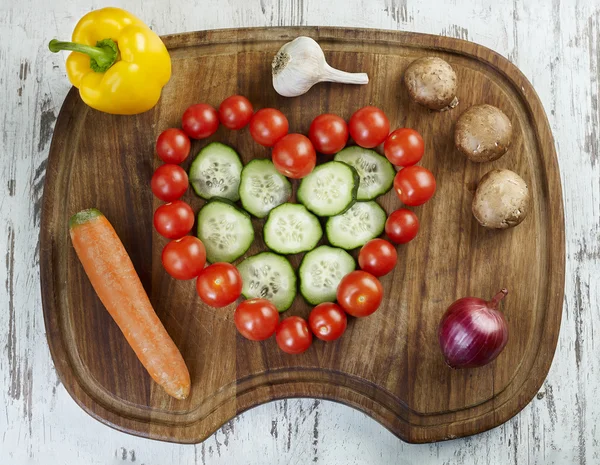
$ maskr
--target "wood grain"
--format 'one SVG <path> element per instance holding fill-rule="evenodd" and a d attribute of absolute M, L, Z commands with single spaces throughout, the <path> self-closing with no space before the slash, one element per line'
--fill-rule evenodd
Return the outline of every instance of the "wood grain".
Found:
<path fill-rule="evenodd" d="M 417 34 L 323 28 L 280 28 L 198 32 L 168 37 L 175 72 L 157 109 L 130 119 L 101 114 L 84 106 L 73 90 L 67 98 L 56 125 L 47 173 L 42 224 L 42 288 L 48 339 L 58 372 L 75 400 L 92 415 L 119 429 L 148 437 L 183 442 L 201 441 L 232 416 L 260 403 L 277 398 L 310 396 L 336 400 L 363 410 L 403 439 L 412 442 L 428 442 L 476 433 L 500 424 L 518 412 L 536 394 L 550 366 L 560 323 L 564 277 L 564 234 L 560 180 L 549 125 L 533 88 L 514 66 L 492 51 L 465 41 Z M 154 201 L 147 183 L 158 162 L 153 155 L 153 140 L 162 128 L 177 125 L 181 113 L 191 103 L 204 100 L 215 105 L 232 93 L 246 94 L 258 107 L 275 106 L 285 112 L 294 131 L 306 132 L 313 116 L 327 110 L 348 118 L 355 109 L 367 104 L 381 105 L 394 125 L 414 127 L 423 134 L 428 149 L 422 163 L 435 173 L 439 187 L 434 201 L 416 210 L 423 226 L 417 241 L 400 248 L 400 266 L 382 281 L 387 292 L 383 307 L 369 319 L 352 321 L 344 338 L 335 344 L 316 344 L 304 355 L 290 358 L 278 351 L 273 341 L 253 344 L 236 336 L 229 311 L 202 307 L 191 283 L 174 282 L 161 270 L 160 253 L 165 242 L 151 230 Z M 111 220 L 127 248 L 158 313 L 186 359 L 193 379 L 192 395 L 184 404 L 170 399 L 152 384 L 95 296 L 67 240 L 65 222 L 74 211 L 91 206 L 99 208 Z M 443 364 L 434 335 L 438 320 L 448 304 L 462 295 L 489 296 L 503 285 L 511 289 L 505 310 L 511 332 L 509 344 L 496 363 L 478 370 L 452 371 Z M 282 99 L 267 85 L 271 57 L 283 42 L 303 33 L 320 41 L 332 66 L 367 71 L 373 79 L 368 87 L 322 84 L 298 99 Z M 535 208 L 523 224 L 507 232 L 484 231 L 470 215 L 470 201 L 478 179 L 491 168 L 506 167 L 518 172 L 530 184 Z M 503 159 L 482 166 L 469 163 L 452 148 L 452 128 L 461 110 L 481 101 L 497 105 L 511 118 L 516 133 L 512 149 Z M 413 59 L 426 54 L 440 55 L 454 65 L 460 81 L 460 107 L 451 112 L 431 113 L 410 102 L 400 83 L 403 70 Z M 212 139 L 230 142 L 247 160 L 269 154 L 256 146 L 245 131 L 233 133 L 220 129 Z M 388 212 L 400 206 L 392 192 L 380 201 Z M 298 299 L 288 313 L 307 316 L 310 308 Z M 202 203 L 189 194 L 188 199 L 197 210 Z M 265 248 L 258 240 L 248 254 Z"/>

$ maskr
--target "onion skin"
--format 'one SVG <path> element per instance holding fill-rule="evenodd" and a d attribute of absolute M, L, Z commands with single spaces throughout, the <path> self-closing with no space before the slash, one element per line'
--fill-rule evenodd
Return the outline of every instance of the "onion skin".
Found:
<path fill-rule="evenodd" d="M 508 293 L 507 289 L 503 289 L 489 302 L 479 298 L 471 297 L 462 298 L 456 301 L 448 308 L 441 321 L 438 330 L 438 340 L 446 362 L 452 368 L 471 368 L 484 366 L 492 361 L 502 352 L 508 341 L 508 327 L 505 317 L 497 308 L 498 304 Z"/>

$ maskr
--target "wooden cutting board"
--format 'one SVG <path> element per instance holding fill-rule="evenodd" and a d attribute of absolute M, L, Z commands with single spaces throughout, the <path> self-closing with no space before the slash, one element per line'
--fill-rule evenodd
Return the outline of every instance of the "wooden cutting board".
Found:
<path fill-rule="evenodd" d="M 450 38 L 400 32 L 304 27 L 207 31 L 165 37 L 173 62 L 173 76 L 156 108 L 142 115 L 127 117 L 104 115 L 83 105 L 75 88 L 67 95 L 55 128 L 46 178 L 41 233 L 41 272 L 43 303 L 48 341 L 59 376 L 71 396 L 92 416 L 117 429 L 145 437 L 184 443 L 200 442 L 235 415 L 266 401 L 290 397 L 317 397 L 342 402 L 368 414 L 407 442 L 429 442 L 479 433 L 507 421 L 532 399 L 548 372 L 556 346 L 562 310 L 565 260 L 563 210 L 559 172 L 551 131 L 536 92 L 518 69 L 498 54 L 475 44 Z M 398 247 L 399 263 L 394 272 L 382 279 L 386 299 L 376 314 L 362 320 L 352 319 L 343 338 L 335 343 L 315 342 L 305 354 L 292 356 L 279 351 L 274 340 L 250 342 L 237 335 L 232 318 L 234 306 L 218 310 L 204 306 L 196 295 L 194 283 L 172 280 L 161 267 L 160 252 L 167 241 L 152 230 L 152 214 L 159 203 L 152 195 L 148 182 L 160 161 L 154 153 L 155 138 L 163 129 L 179 125 L 181 115 L 188 105 L 204 101 L 217 107 L 226 96 L 238 93 L 248 96 L 256 108 L 277 107 L 288 116 L 291 131 L 306 133 L 314 116 L 329 111 L 348 119 L 355 110 L 367 104 L 383 108 L 394 127 L 415 127 L 424 137 L 427 150 L 421 164 L 434 172 L 439 189 L 430 203 L 414 209 L 421 221 L 421 231 L 412 243 Z M 67 224 L 71 214 L 88 207 L 97 207 L 110 219 L 126 247 L 157 312 L 182 353 L 192 376 L 192 394 L 186 401 L 172 400 L 150 379 L 95 294 L 70 244 Z M 436 327 L 447 306 L 459 297 L 473 295 L 488 298 L 503 286 L 510 290 L 503 307 L 511 334 L 505 350 L 495 362 L 483 368 L 455 371 L 445 366 L 437 342 Z M 302 34 L 319 40 L 331 65 L 350 71 L 367 71 L 372 81 L 366 86 L 319 84 L 303 96 L 290 99 L 277 96 L 271 85 L 270 61 L 281 45 Z M 533 196 L 533 209 L 524 223 L 508 231 L 489 231 L 479 226 L 470 212 L 472 196 L 479 179 L 489 170 L 503 166 L 517 172 L 528 182 Z M 472 105 L 485 102 L 498 106 L 510 117 L 514 128 L 514 144 L 507 154 L 495 163 L 471 164 L 453 148 L 453 127 L 460 113 Z M 450 112 L 432 113 L 410 101 L 401 81 L 405 68 L 414 58 L 436 54 L 450 62 L 458 74 L 460 106 Z M 269 156 L 269 151 L 253 142 L 247 130 L 235 132 L 221 128 L 209 139 L 193 143 L 193 154 L 210 141 L 222 141 L 235 147 L 245 161 Z M 286 315 L 308 316 L 310 307 L 298 297 Z M 392 191 L 378 200 L 389 213 L 401 205 Z M 247 256 L 265 249 L 260 232 L 262 221 L 254 220 L 258 237 Z M 203 203 L 190 192 L 185 198 L 197 212 Z M 297 267 L 301 256 L 293 256 L 292 261 Z"/>

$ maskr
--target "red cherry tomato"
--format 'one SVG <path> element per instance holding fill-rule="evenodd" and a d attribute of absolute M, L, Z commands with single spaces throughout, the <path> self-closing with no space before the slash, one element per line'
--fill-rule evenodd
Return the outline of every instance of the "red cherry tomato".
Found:
<path fill-rule="evenodd" d="M 361 269 L 377 277 L 384 276 L 394 269 L 397 262 L 397 253 L 395 248 L 392 244 L 385 240 L 377 238 L 370 241 L 361 248 L 358 258 L 358 262 Z"/>
<path fill-rule="evenodd" d="M 412 206 L 418 206 L 424 204 L 434 195 L 436 188 L 436 182 L 432 173 L 428 170 L 420 166 L 410 166 L 400 170 L 396 175 L 394 179 L 394 188 L 399 198 L 405 205 Z"/>
<path fill-rule="evenodd" d="M 289 354 L 298 354 L 307 350 L 310 346 L 312 342 L 312 335 L 307 323 L 303 318 L 296 316 L 292 316 L 282 320 L 276 330 L 276 341 L 281 350 Z"/>
<path fill-rule="evenodd" d="M 157 168 L 152 177 L 151 182 L 151 188 L 154 195 L 161 200 L 167 202 L 171 202 L 178 199 L 186 193 L 189 183 L 187 173 L 180 166 L 173 164 L 163 164 Z"/>
<path fill-rule="evenodd" d="M 169 242 L 164 248 L 161 256 L 162 264 L 165 269 L 173 278 L 181 280 L 189 280 L 197 277 L 204 267 L 206 260 L 206 252 L 203 243 L 197 238 L 193 236 L 184 236 L 183 238 Z"/>
<path fill-rule="evenodd" d="M 420 134 L 415 130 L 407 128 L 400 128 L 392 132 L 385 141 L 384 150 L 385 155 L 392 164 L 404 167 L 414 165 L 420 161 L 424 153 L 424 142 Z"/>
<path fill-rule="evenodd" d="M 316 152 L 311 142 L 306 136 L 299 134 L 288 134 L 276 143 L 272 151 L 272 160 L 275 167 L 278 171 L 289 178 L 298 179 L 302 178 L 312 172 L 316 164 Z"/>
<path fill-rule="evenodd" d="M 316 117 L 311 123 L 309 131 L 309 138 L 318 152 L 325 154 L 335 154 L 344 148 L 347 142 L 349 134 L 348 126 L 344 119 L 334 114 L 323 114 Z"/>
<path fill-rule="evenodd" d="M 372 314 L 378 309 L 382 301 L 383 295 L 383 287 L 378 279 L 371 274 L 364 271 L 354 271 L 343 277 L 339 285 L 337 292 L 337 300 L 339 305 L 349 314 L 356 317 L 364 317 Z"/>
<path fill-rule="evenodd" d="M 188 234 L 192 229 L 194 222 L 194 213 L 191 207 L 186 203 L 180 200 L 162 205 L 155 211 L 153 220 L 156 231 L 163 236 L 169 239 L 179 239 Z"/>
<path fill-rule="evenodd" d="M 332 341 L 338 339 L 345 332 L 347 325 L 347 318 L 345 313 L 340 306 L 334 303 L 325 302 L 314 307 L 309 316 L 309 326 L 316 337 L 325 341 Z"/>
<path fill-rule="evenodd" d="M 222 124 L 229 129 L 236 130 L 242 129 L 244 127 L 250 122 L 253 114 L 253 107 L 250 101 L 246 97 L 239 95 L 234 95 L 225 99 L 221 104 L 219 108 L 219 117 L 221 124 Z"/>
<path fill-rule="evenodd" d="M 271 108 L 265 108 L 256 112 L 250 121 L 250 132 L 253 139 L 259 144 L 267 147 L 271 147 L 288 133 L 289 125 L 288 121 L 284 114 L 278 110 Z"/>
<path fill-rule="evenodd" d="M 208 137 L 215 133 L 219 126 L 219 116 L 215 108 L 207 104 L 201 103 L 190 106 L 186 109 L 182 117 L 182 128 L 188 136 L 194 139 L 203 139 Z"/>
<path fill-rule="evenodd" d="M 391 241 L 397 244 L 404 244 L 409 242 L 416 237 L 419 229 L 419 220 L 415 213 L 406 209 L 398 209 L 391 214 L 387 219 L 385 225 L 385 231 Z"/>
<path fill-rule="evenodd" d="M 197 279 L 196 286 L 197 292 L 203 302 L 210 306 L 220 308 L 228 305 L 232 303 L 240 297 L 242 290 L 242 278 L 236 267 L 228 263 L 215 263 L 203 269 Z"/>
<path fill-rule="evenodd" d="M 267 339 L 272 336 L 275 332 L 279 322 L 279 313 L 274 305 L 269 300 L 257 298 L 257 299 L 246 300 L 239 304 L 234 313 L 234 323 L 241 335 L 250 340 L 255 341 L 261 341 Z"/>
<path fill-rule="evenodd" d="M 191 143 L 190 140 L 186 133 L 179 129 L 173 128 L 169 128 L 162 132 L 157 139 L 156 146 L 156 150 L 158 155 L 165 163 L 180 164 L 189 156 Z"/>
<path fill-rule="evenodd" d="M 349 123 L 349 131 L 351 136 L 358 145 L 365 148 L 372 148 L 384 142 L 389 133 L 390 127 L 389 121 L 383 111 L 376 107 L 368 106 L 360 109 L 351 116 Z"/>

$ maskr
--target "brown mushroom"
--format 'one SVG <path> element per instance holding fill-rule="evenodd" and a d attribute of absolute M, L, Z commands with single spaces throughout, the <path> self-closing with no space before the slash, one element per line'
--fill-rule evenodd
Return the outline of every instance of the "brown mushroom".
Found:
<path fill-rule="evenodd" d="M 484 104 L 470 107 L 458 119 L 455 130 L 455 144 L 458 149 L 473 162 L 486 162 L 495 160 L 504 155 L 510 146 L 512 138 L 512 126 L 508 117 L 499 109 L 491 105 Z"/>
<path fill-rule="evenodd" d="M 526 183 L 518 174 L 506 169 L 493 169 L 482 177 L 476 190 L 472 205 L 473 215 L 482 226 L 493 229 L 505 229 L 516 226 L 522 222 L 528 213 L 530 206 L 530 194 Z"/>
<path fill-rule="evenodd" d="M 414 101 L 430 109 L 439 111 L 453 108 L 458 104 L 458 100 L 456 96 L 457 84 L 457 79 L 456 74 L 453 69 L 447 62 L 440 58 L 436 57 L 423 57 L 412 62 L 405 71 L 404 77 L 404 81 L 410 96 Z"/>

